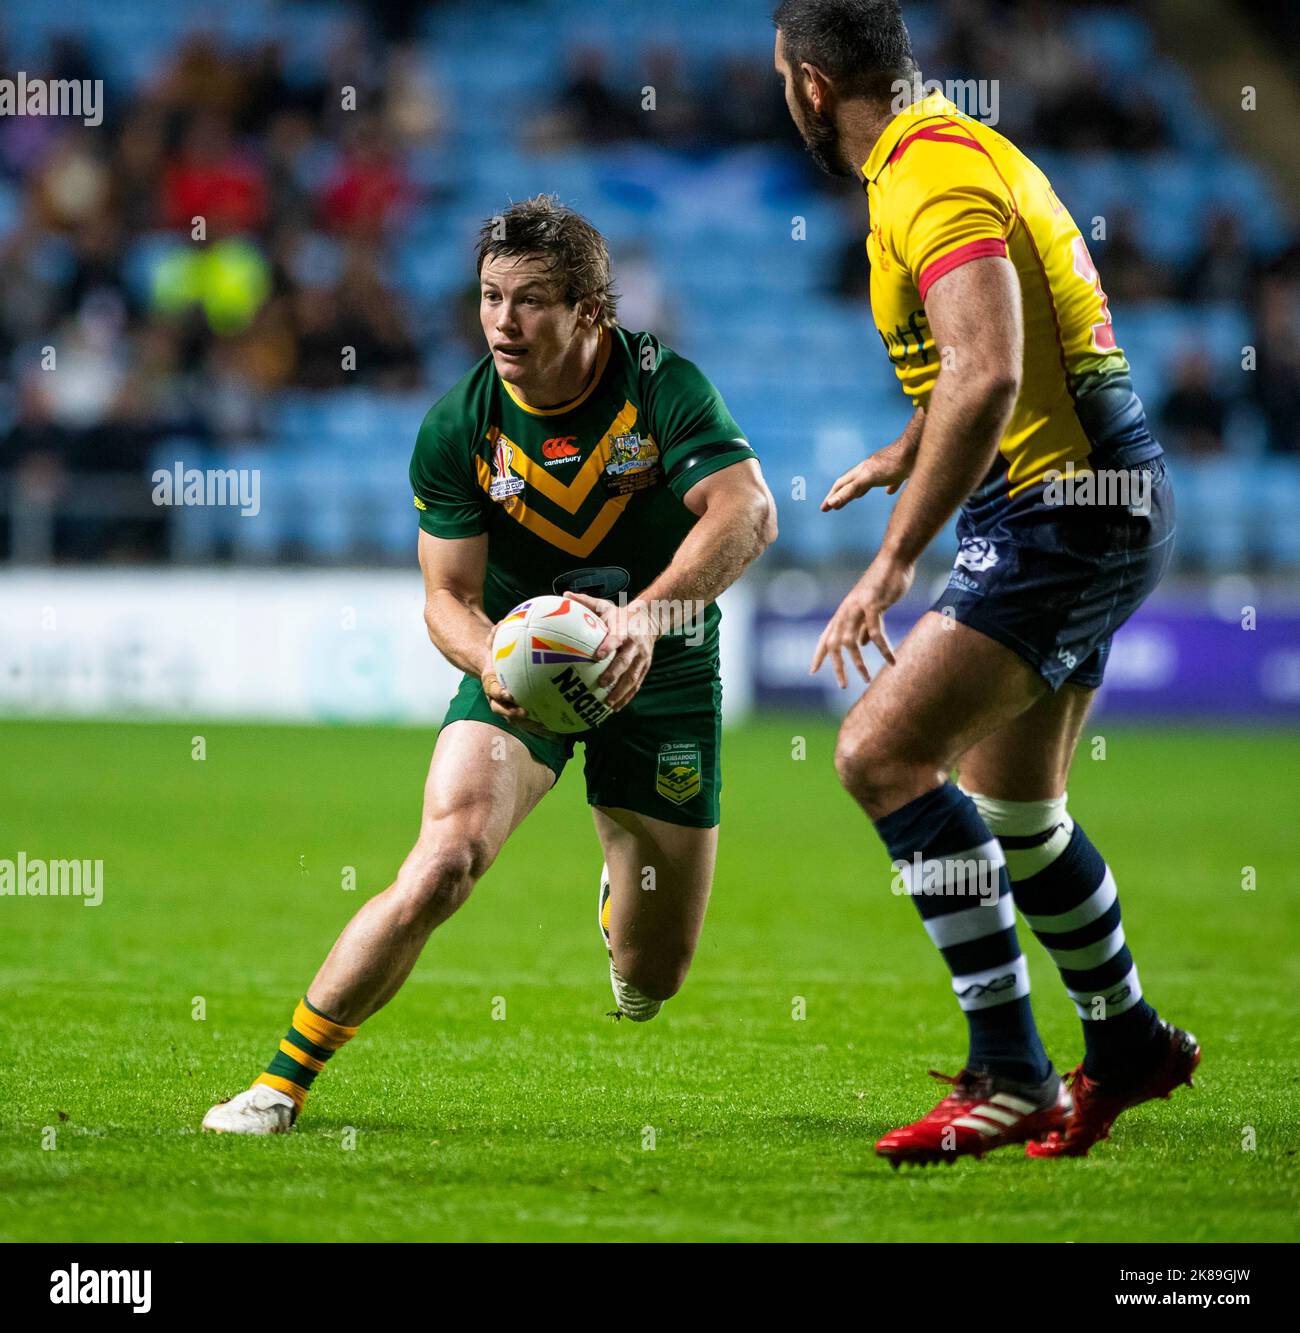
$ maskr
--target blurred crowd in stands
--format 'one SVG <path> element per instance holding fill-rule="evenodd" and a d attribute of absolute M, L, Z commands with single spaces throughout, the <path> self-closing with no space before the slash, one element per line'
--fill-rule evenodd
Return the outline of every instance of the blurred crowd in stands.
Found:
<path fill-rule="evenodd" d="M 0 477 L 56 487 L 67 474 L 139 471 L 158 440 L 174 434 L 220 442 L 259 438 L 268 396 L 284 389 L 328 391 L 346 385 L 436 393 L 426 374 L 434 349 L 462 348 L 466 367 L 478 351 L 472 308 L 426 309 L 393 276 L 392 247 L 419 212 L 443 208 L 456 187 L 410 170 L 414 156 L 438 142 L 454 113 L 419 40 L 394 40 L 360 16 L 308 82 L 284 77 L 284 52 L 274 41 L 241 48 L 199 33 L 182 42 L 156 78 L 125 88 L 72 36 L 54 41 L 39 75 L 107 80 L 107 118 L 98 129 L 55 118 L 0 118 L 0 181 L 15 202 L 0 237 Z M 1300 454 L 1300 248 L 1267 257 L 1256 253 L 1234 214 L 1209 215 L 1192 261 L 1174 270 L 1147 253 L 1133 216 L 1110 217 L 1105 241 L 1091 243 L 1123 339 L 1123 308 L 1137 301 L 1238 302 L 1253 318 L 1258 365 L 1232 389 L 1197 352 L 1186 354 L 1164 401 L 1147 404 L 1172 452 L 1201 455 L 1221 452 L 1234 395 L 1255 401 L 1271 452 Z M 804 161 L 767 60 L 735 58 L 712 68 L 673 44 L 653 44 L 635 55 L 582 45 L 572 48 L 565 80 L 520 133 L 521 146 L 534 151 L 636 140 L 693 155 L 749 143 Z M 1052 5 L 1007 3 L 997 27 L 966 20 L 954 5 L 936 65 L 956 72 L 996 68 L 1018 96 L 1003 101 L 999 128 L 1027 149 L 1159 151 L 1168 144 L 1168 108 L 1139 88 L 1119 99 L 1052 20 Z M 843 262 L 826 274 L 826 285 L 848 301 L 866 300 L 862 199 L 845 199 Z M 852 193 L 851 184 L 821 179 L 807 166 L 809 187 Z M 655 88 L 656 115 L 640 112 L 645 85 Z M 863 316 L 864 355 L 870 354 L 871 330 Z M 0 70 L 9 66 L 0 25 Z"/>
<path fill-rule="evenodd" d="M 416 200 L 403 159 L 437 131 L 441 110 L 413 55 L 397 49 L 321 72 L 315 87 L 290 86 L 280 74 L 281 51 L 272 44 L 240 53 L 197 35 L 180 50 L 154 86 L 136 89 L 99 130 L 41 117 L 0 120 L 0 171 L 21 185 L 21 214 L 0 246 L 0 348 L 15 395 L 0 455 L 4 467 L 65 465 L 79 471 L 117 471 L 140 466 L 154 440 L 175 431 L 199 438 L 255 434 L 262 395 L 287 386 L 326 390 L 348 381 L 405 389 L 421 383 L 421 357 L 404 303 L 383 277 L 385 246 Z M 65 38 L 51 52 L 50 78 L 98 77 L 85 49 Z M 374 86 L 356 89 L 357 109 L 343 109 L 342 85 L 355 83 L 357 67 L 374 70 Z M 354 348 L 356 372 L 345 382 L 343 347 Z M 56 373 L 50 373 L 44 347 L 54 348 Z"/>

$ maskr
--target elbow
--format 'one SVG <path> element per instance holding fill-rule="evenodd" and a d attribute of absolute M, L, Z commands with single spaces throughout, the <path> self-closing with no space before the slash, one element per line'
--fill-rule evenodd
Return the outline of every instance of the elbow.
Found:
<path fill-rule="evenodd" d="M 423 617 L 429 637 L 435 646 L 440 647 L 438 628 L 446 614 L 446 598 L 451 595 L 447 590 L 441 587 L 427 589 L 424 607 Z"/>
<path fill-rule="evenodd" d="M 985 373 L 981 387 L 985 399 L 994 410 L 1010 412 L 1019 396 L 1022 385 L 1022 368 L 1018 365 L 992 368 Z"/>
<path fill-rule="evenodd" d="M 766 508 L 766 514 L 761 536 L 761 544 L 760 551 L 765 550 L 775 542 L 779 534 L 777 512 L 775 504 L 769 497 Z"/>
<path fill-rule="evenodd" d="M 779 530 L 776 504 L 768 488 L 764 486 L 756 496 L 754 504 L 754 522 L 756 537 L 756 556 L 763 552 L 776 541 Z"/>
<path fill-rule="evenodd" d="M 1023 377 L 1019 356 L 1014 360 L 983 358 L 954 369 L 941 371 L 936 389 L 970 419 L 978 421 L 1002 415 L 1009 416 L 1020 394 Z"/>

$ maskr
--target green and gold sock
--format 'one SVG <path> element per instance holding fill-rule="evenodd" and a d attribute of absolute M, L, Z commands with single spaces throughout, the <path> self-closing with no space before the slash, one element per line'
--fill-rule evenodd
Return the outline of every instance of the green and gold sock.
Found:
<path fill-rule="evenodd" d="M 339 1024 L 312 1006 L 305 996 L 296 1008 L 292 1023 L 267 1069 L 253 1083 L 269 1086 L 291 1097 L 295 1105 L 295 1116 L 302 1111 L 312 1082 L 333 1054 L 357 1033 L 358 1028 Z"/>

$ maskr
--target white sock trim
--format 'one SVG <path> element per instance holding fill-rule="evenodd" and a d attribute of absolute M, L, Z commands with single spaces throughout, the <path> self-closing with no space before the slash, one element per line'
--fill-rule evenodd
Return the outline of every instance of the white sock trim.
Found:
<path fill-rule="evenodd" d="M 1030 990 L 1027 962 L 1023 953 L 1010 962 L 975 973 L 952 977 L 952 986 L 963 1011 L 992 1007 L 1028 995 Z"/>
<path fill-rule="evenodd" d="M 974 803 L 989 829 L 996 836 L 1030 836 L 1044 831 L 1061 822 L 1070 821 L 1067 812 L 1068 792 L 1059 797 L 1036 801 L 1010 801 L 991 797 L 961 788 Z"/>
<path fill-rule="evenodd" d="M 918 851 L 910 860 L 897 860 L 892 863 L 894 892 L 899 895 L 916 896 L 969 896 L 995 902 L 1000 886 L 999 871 L 1005 863 L 1003 850 L 995 837 L 979 845 L 939 857 L 922 857 Z"/>
<path fill-rule="evenodd" d="M 1101 883 L 1082 903 L 1062 913 L 1033 915 L 1021 912 L 1025 919 L 1035 933 L 1057 934 L 1081 928 L 1104 915 L 1117 900 L 1117 886 L 1108 866 Z"/>
<path fill-rule="evenodd" d="M 1052 836 L 1037 846 L 1024 849 L 1005 849 L 1008 876 L 1014 881 L 1026 879 L 1038 873 L 1054 862 L 1068 846 L 1075 825 L 1067 810 L 1068 793 L 1056 798 L 1028 802 L 1008 801 L 967 792 L 989 829 L 999 838 L 1030 837 L 1053 830 Z"/>
<path fill-rule="evenodd" d="M 1087 971 L 1097 968 L 1114 956 L 1125 946 L 1124 925 L 1120 924 L 1102 939 L 1076 949 L 1048 949 L 1058 968 L 1074 971 Z"/>
<path fill-rule="evenodd" d="M 1135 964 L 1126 975 L 1106 992 L 1081 991 L 1069 990 L 1069 995 L 1074 1002 L 1079 1016 L 1086 1021 L 1102 1021 L 1115 1017 L 1131 1008 L 1141 1000 L 1143 994 L 1137 968 Z M 1094 1013 L 1093 1005 L 1098 998 L 1103 1001 L 1101 1013 Z"/>
<path fill-rule="evenodd" d="M 1000 898 L 987 900 L 988 906 L 982 904 L 965 910 L 925 919 L 924 924 L 932 942 L 941 949 L 993 935 L 1009 928 L 1015 923 L 1013 899 L 1009 893 Z"/>

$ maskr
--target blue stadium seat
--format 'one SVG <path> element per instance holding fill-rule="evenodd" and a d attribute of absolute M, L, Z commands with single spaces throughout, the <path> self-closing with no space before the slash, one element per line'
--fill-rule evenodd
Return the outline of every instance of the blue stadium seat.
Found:
<path fill-rule="evenodd" d="M 1175 485 L 1178 507 L 1178 542 L 1186 553 L 1193 553 L 1211 569 L 1224 572 L 1238 571 L 1247 563 L 1258 518 L 1256 511 L 1258 478 L 1253 464 L 1217 458 L 1206 460 L 1185 460 L 1177 464 Z"/>
<path fill-rule="evenodd" d="M 1144 72 L 1153 61 L 1153 34 L 1140 15 L 1090 6 L 1071 13 L 1069 24 L 1071 39 L 1101 67 L 1117 75 Z"/>
<path fill-rule="evenodd" d="M 208 563 L 215 555 L 219 531 L 219 516 L 217 511 L 203 507 L 177 504 L 166 510 L 167 549 L 172 559 L 184 563 Z M 152 449 L 149 463 L 152 489 L 152 477 L 159 470 L 172 473 L 179 461 L 186 468 L 206 469 L 210 464 L 208 451 L 200 441 L 187 436 L 173 436 L 161 441 Z"/>
<path fill-rule="evenodd" d="M 259 495 L 260 509 L 256 516 L 243 516 L 234 508 L 219 511 L 220 532 L 230 543 L 237 560 L 256 563 L 268 563 L 283 553 L 285 527 L 302 502 L 288 475 L 282 454 L 274 446 L 258 442 L 251 442 L 213 451 L 209 467 L 255 469 L 260 477 Z"/>
<path fill-rule="evenodd" d="M 1290 570 L 1300 569 L 1300 460 L 1293 458 L 1273 458 L 1257 463 L 1257 493 L 1263 506 L 1260 554 L 1277 566 Z"/>

